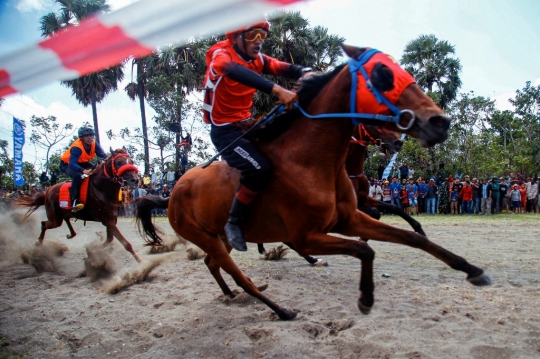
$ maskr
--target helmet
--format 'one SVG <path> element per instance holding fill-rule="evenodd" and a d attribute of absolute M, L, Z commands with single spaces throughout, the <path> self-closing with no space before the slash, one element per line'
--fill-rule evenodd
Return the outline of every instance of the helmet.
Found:
<path fill-rule="evenodd" d="M 93 128 L 89 127 L 80 127 L 78 131 L 78 137 L 80 138 L 87 135 L 95 135 Z"/>
<path fill-rule="evenodd" d="M 226 34 L 226 38 L 231 41 L 234 36 L 239 34 L 250 29 L 257 28 L 261 28 L 267 30 L 265 31 L 269 31 L 270 27 L 270 26 L 269 22 L 265 21 L 263 21 L 234 31 L 228 32 Z"/>
<path fill-rule="evenodd" d="M 497 176 L 493 176 L 492 180 L 493 179 L 494 180 L 498 180 L 498 177 Z"/>

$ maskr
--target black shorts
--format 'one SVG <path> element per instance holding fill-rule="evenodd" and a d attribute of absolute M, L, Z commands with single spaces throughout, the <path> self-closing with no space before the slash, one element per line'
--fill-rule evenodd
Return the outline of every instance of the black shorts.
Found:
<path fill-rule="evenodd" d="M 241 178 L 240 183 L 253 192 L 258 192 L 264 188 L 268 183 L 271 177 L 272 169 L 272 165 L 248 139 L 245 137 L 237 141 L 231 146 L 221 153 L 222 158 L 226 161 L 229 166 L 236 168 L 241 171 Z M 230 125 L 220 126 L 211 125 L 210 137 L 213 143 L 220 152 L 243 134 L 242 130 L 234 124 L 228 124 Z"/>

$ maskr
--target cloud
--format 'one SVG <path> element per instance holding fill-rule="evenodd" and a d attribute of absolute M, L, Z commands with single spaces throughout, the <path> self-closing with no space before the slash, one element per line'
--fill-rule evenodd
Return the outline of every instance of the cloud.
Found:
<path fill-rule="evenodd" d="M 43 5 L 41 0 L 20 0 L 16 5 L 16 9 L 21 12 L 30 12 L 36 10 L 40 11 L 44 9 Z"/>
<path fill-rule="evenodd" d="M 495 104 L 497 109 L 501 111 L 507 110 L 512 111 L 514 111 L 514 106 L 507 100 L 514 98 L 516 93 L 512 92 L 507 92 L 509 93 L 504 93 L 493 97 L 492 99 L 495 100 Z"/>
<path fill-rule="evenodd" d="M 536 79 L 533 83 L 534 86 L 540 86 L 540 78 Z"/>

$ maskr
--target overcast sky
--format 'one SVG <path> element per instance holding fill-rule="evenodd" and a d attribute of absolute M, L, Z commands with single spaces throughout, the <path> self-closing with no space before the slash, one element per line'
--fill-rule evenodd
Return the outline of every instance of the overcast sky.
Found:
<path fill-rule="evenodd" d="M 507 1 L 503 0 L 460 0 L 456 1 L 440 0 L 312 0 L 303 2 L 292 7 L 309 19 L 311 26 L 321 25 L 328 28 L 330 33 L 344 37 L 347 44 L 374 47 L 400 59 L 406 44 L 420 35 L 433 34 L 442 40 L 446 40 L 455 46 L 456 57 L 460 59 L 463 69 L 460 75 L 463 83 L 461 92 L 474 91 L 476 95 L 486 96 L 497 100 L 498 108 L 510 109 L 507 99 L 511 97 L 529 81 L 536 85 L 540 85 L 540 1 L 534 0 Z M 77 126 L 86 121 L 92 123 L 91 107 L 84 108 L 72 97 L 69 89 L 54 83 L 26 93 L 7 97 L 0 111 L 0 138 L 12 142 L 12 116 L 29 121 L 30 115 L 43 116 L 55 115 L 61 123 L 70 122 Z M 39 19 L 46 13 L 59 11 L 53 0 L 0 0 L 0 54 L 5 54 L 40 40 Z M 122 91 L 108 96 L 98 107 L 101 141 L 104 148 L 123 146 L 119 140 L 109 142 L 104 132 L 111 129 L 117 132 L 121 127 L 140 127 L 140 116 L 137 102 L 131 102 Z M 43 157 L 34 151 L 32 145 L 26 145 L 24 150 L 25 160 L 32 163 Z M 133 0 L 109 0 L 113 10 L 128 5 Z M 126 82 L 118 87 L 122 89 L 131 79 L 131 71 L 125 70 Z M 151 119 L 153 112 L 148 106 L 147 117 Z"/>

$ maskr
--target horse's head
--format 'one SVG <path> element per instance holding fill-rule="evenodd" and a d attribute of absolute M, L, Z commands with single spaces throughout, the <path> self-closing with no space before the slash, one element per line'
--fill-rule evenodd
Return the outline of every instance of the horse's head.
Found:
<path fill-rule="evenodd" d="M 139 185 L 138 170 L 128 153 L 125 147 L 121 149 L 114 150 L 110 148 L 111 153 L 104 163 L 104 175 L 109 178 L 121 183 L 125 183 L 132 188 L 136 188 Z"/>
<path fill-rule="evenodd" d="M 359 133 L 360 139 L 366 137 L 370 139 L 372 143 L 380 147 L 382 153 L 389 155 L 396 153 L 401 151 L 403 145 L 403 141 L 400 137 L 395 131 L 391 131 L 381 126 L 367 125 L 360 125 L 359 128 Z"/>
<path fill-rule="evenodd" d="M 355 103 L 356 107 L 350 110 L 356 112 L 376 115 L 393 113 L 397 121 L 387 123 L 387 128 L 397 131 L 406 133 L 420 140 L 420 144 L 424 147 L 430 147 L 447 139 L 450 119 L 444 115 L 442 110 L 416 85 L 414 78 L 389 56 L 375 50 L 342 45 L 344 52 L 350 57 L 349 68 L 353 77 L 353 89 L 356 88 L 356 94 L 351 97 L 351 108 Z M 369 119 L 370 124 L 376 123 Z"/>

